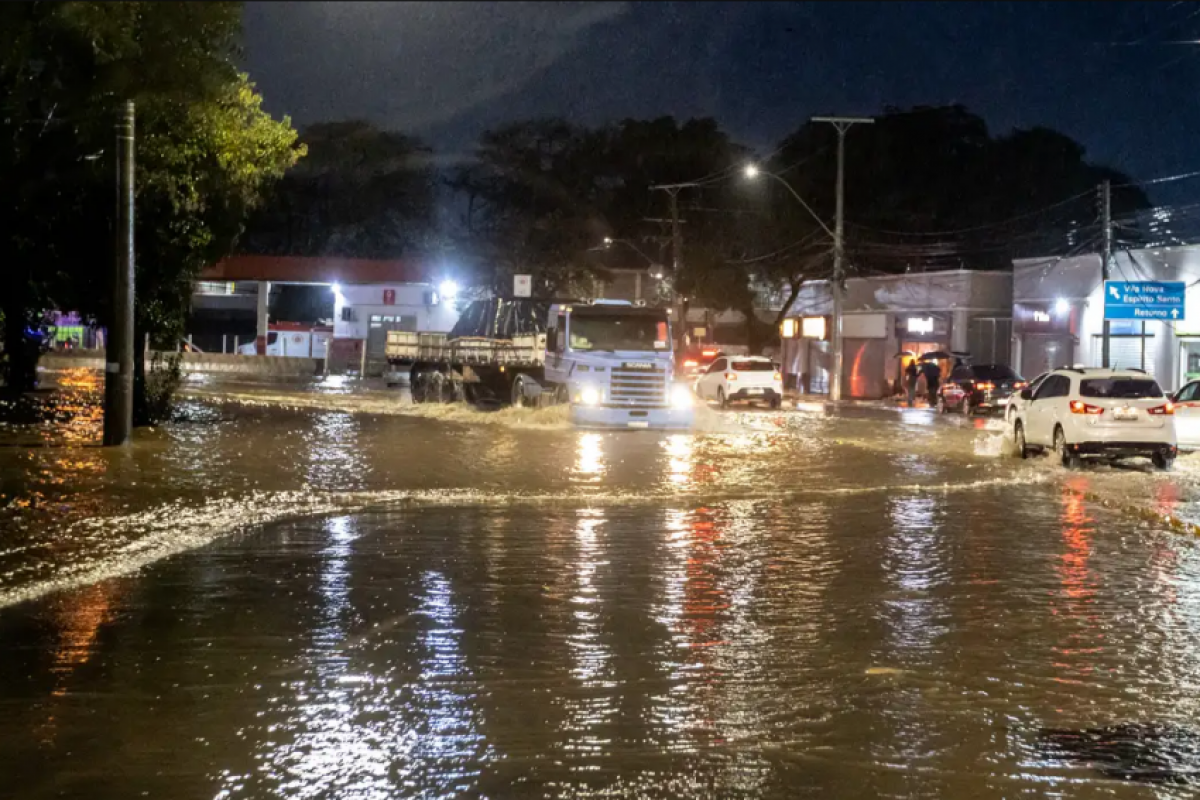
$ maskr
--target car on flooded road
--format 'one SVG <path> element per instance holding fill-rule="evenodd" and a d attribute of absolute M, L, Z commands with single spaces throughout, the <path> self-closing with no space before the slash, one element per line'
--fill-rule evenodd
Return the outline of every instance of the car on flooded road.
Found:
<path fill-rule="evenodd" d="M 1019 390 L 1011 395 L 1008 402 L 1005 407 L 1005 420 L 1006 426 L 1010 429 L 1017 413 L 1028 405 L 1028 401 L 1023 396 L 1023 392 Z M 1020 387 L 1023 389 L 1028 388 L 1031 394 L 1036 392 L 1041 384 L 1052 372 L 1043 372 L 1030 381 L 1029 380 L 1027 387 Z"/>
<path fill-rule="evenodd" d="M 1066 468 L 1077 468 L 1084 457 L 1101 457 L 1115 460 L 1128 457 L 1149 457 L 1159 470 L 1170 469 L 1177 454 L 1174 404 L 1152 377 L 1139 370 L 1067 368 L 1052 371 L 1033 392 L 1027 387 L 1020 392 L 1025 404 L 1013 415 L 1012 430 L 1016 453 L 1023 458 L 1036 451 L 1051 450 Z"/>
<path fill-rule="evenodd" d="M 697 379 L 694 388 L 698 397 L 705 401 L 716 401 L 723 409 L 735 402 L 756 402 L 765 404 L 772 408 L 780 408 L 783 396 L 782 376 L 777 365 L 768 358 L 761 356 L 734 356 L 720 355 L 710 366 L 706 372 Z"/>
<path fill-rule="evenodd" d="M 942 414 L 957 411 L 968 416 L 978 413 L 988 413 L 997 412 L 1004 409 L 1013 395 L 1028 385 L 1023 378 L 1008 366 L 999 364 L 984 365 L 958 365 L 938 389 L 937 408 Z"/>
<path fill-rule="evenodd" d="M 1175 423 L 1178 448 L 1191 451 L 1200 450 L 1200 380 L 1195 380 L 1184 385 L 1172 396 L 1172 400 L 1175 404 Z"/>

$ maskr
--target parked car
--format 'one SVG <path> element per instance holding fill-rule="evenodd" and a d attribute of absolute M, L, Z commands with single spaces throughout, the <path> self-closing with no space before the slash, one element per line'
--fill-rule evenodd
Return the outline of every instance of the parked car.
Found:
<path fill-rule="evenodd" d="M 697 395 L 705 401 L 717 401 L 723 409 L 733 402 L 745 401 L 766 403 L 772 408 L 780 407 L 783 395 L 782 378 L 777 365 L 769 359 L 761 356 L 732 356 L 722 355 L 715 359 L 706 372 L 697 379 L 694 388 Z"/>
<path fill-rule="evenodd" d="M 1195 450 L 1200 450 L 1200 380 L 1188 382 L 1172 396 L 1172 400 L 1175 404 L 1175 423 L 1177 438 L 1177 443 L 1180 449 Z"/>
<path fill-rule="evenodd" d="M 1005 408 L 1013 394 L 1028 385 L 1023 378 L 1006 365 L 973 365 L 961 364 L 953 369 L 949 378 L 943 381 L 938 390 L 937 407 L 941 413 L 959 411 L 968 416 L 978 412 L 994 412 Z"/>
<path fill-rule="evenodd" d="M 1174 405 L 1153 378 L 1139 370 L 1067 368 L 1052 371 L 1033 392 L 1028 386 L 1020 392 L 1024 403 L 1013 415 L 1013 436 L 1018 456 L 1025 457 L 1038 450 L 1052 449 L 1056 457 L 1068 468 L 1078 467 L 1083 457 L 1098 456 L 1110 458 L 1149 457 L 1158 469 L 1165 470 L 1171 467 L 1177 454 Z"/>

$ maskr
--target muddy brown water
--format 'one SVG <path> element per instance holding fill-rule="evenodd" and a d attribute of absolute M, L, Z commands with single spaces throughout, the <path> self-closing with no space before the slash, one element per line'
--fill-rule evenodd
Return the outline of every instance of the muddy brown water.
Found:
<path fill-rule="evenodd" d="M 1193 797 L 1200 688 L 1200 550 L 1195 539 L 1082 499 L 1081 492 L 1123 490 L 1171 513 L 1186 512 L 1193 490 L 1188 469 L 1172 476 L 1104 468 L 1067 477 L 1044 463 L 999 458 L 998 432 L 987 423 L 868 411 L 706 414 L 691 434 L 580 432 L 550 414 L 473 417 L 459 410 L 412 410 L 392 393 L 218 384 L 197 387 L 183 420 L 140 435 L 119 453 L 86 446 L 95 431 L 81 378 L 78 422 L 11 426 L 0 459 L 7 506 L 0 572 L 0 795 L 19 797 L 898 797 Z"/>

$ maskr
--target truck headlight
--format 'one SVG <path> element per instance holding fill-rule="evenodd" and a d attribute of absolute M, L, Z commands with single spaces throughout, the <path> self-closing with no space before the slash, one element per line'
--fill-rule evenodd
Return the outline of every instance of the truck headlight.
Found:
<path fill-rule="evenodd" d="M 672 407 L 679 409 L 690 408 L 693 403 L 693 396 L 691 391 L 685 384 L 675 384 L 672 389 L 670 398 Z"/>
<path fill-rule="evenodd" d="M 599 405 L 601 399 L 601 395 L 598 389 L 592 386 L 586 386 L 581 389 L 579 397 L 579 401 L 582 405 L 591 406 Z"/>

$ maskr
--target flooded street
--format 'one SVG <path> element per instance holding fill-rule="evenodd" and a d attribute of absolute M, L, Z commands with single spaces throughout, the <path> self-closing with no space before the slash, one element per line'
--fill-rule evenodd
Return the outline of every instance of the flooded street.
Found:
<path fill-rule="evenodd" d="M 556 410 L 483 412 L 405 403 L 399 390 L 205 381 L 191 385 L 182 420 L 139 434 L 123 452 L 97 448 L 96 376 L 62 374 L 53 424 L 6 424 L 0 434 L 0 796 L 116 798 L 488 798 L 1194 797 L 1200 774 L 1200 543 L 1187 526 L 1200 520 L 1200 458 L 1186 456 L 1169 475 L 1136 465 L 1065 472 L 1044 461 L 1007 458 L 1000 422 L 877 408 L 701 411 L 691 434 L 574 430 Z"/>

